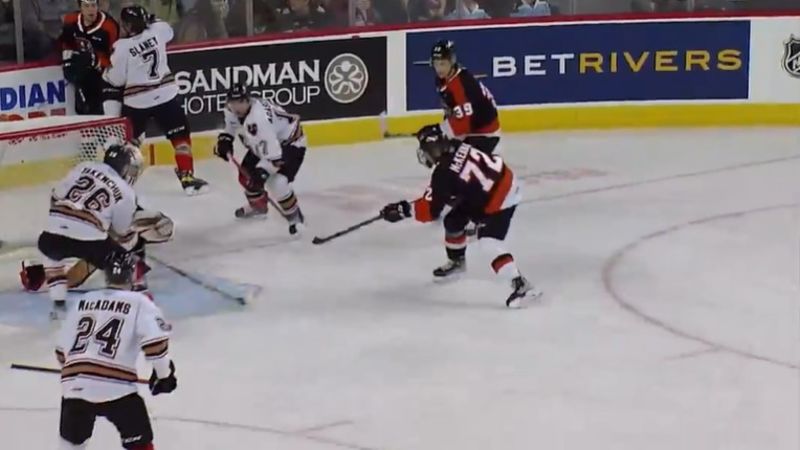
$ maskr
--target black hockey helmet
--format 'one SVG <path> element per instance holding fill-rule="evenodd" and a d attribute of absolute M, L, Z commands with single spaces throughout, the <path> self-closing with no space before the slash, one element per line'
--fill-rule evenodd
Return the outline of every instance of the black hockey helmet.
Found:
<path fill-rule="evenodd" d="M 431 62 L 438 60 L 448 60 L 455 64 L 457 59 L 455 44 L 452 40 L 438 40 L 431 50 Z"/>
<path fill-rule="evenodd" d="M 249 88 L 244 82 L 240 82 L 232 85 L 227 93 L 226 101 L 238 100 L 242 100 L 250 98 Z"/>
<path fill-rule="evenodd" d="M 120 144 L 116 142 L 108 142 L 105 146 L 105 152 L 103 158 L 103 163 L 109 166 L 131 185 L 135 183 L 142 169 L 142 159 L 140 151 L 131 144 Z"/>
<path fill-rule="evenodd" d="M 136 263 L 135 256 L 128 252 L 118 251 L 120 252 L 113 252 L 107 256 L 104 271 L 107 285 L 122 286 L 131 285 L 133 282 Z"/>
<path fill-rule="evenodd" d="M 438 123 L 432 125 L 428 125 L 419 130 L 416 135 L 419 145 L 417 152 L 418 161 L 427 167 L 431 168 L 438 163 L 442 156 L 451 151 L 451 141 L 444 133 Z"/>
<path fill-rule="evenodd" d="M 150 20 L 150 16 L 144 7 L 136 5 L 128 6 L 122 9 L 120 15 L 120 21 L 132 35 L 138 34 L 146 29 Z"/>

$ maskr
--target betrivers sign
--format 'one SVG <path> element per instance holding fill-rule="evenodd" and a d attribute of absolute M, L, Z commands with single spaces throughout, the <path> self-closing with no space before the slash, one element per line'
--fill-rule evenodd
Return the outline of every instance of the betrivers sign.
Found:
<path fill-rule="evenodd" d="M 324 92 L 334 101 L 341 104 L 349 104 L 361 98 L 369 85 L 369 71 L 363 60 L 357 54 L 345 53 L 332 58 L 323 71 L 320 59 L 273 62 L 266 64 L 243 65 L 178 72 L 176 78 L 180 94 L 184 96 L 184 106 L 187 113 L 193 115 L 223 110 L 227 91 L 233 83 L 244 82 L 252 87 L 252 93 L 258 95 L 275 104 L 288 107 L 310 104 Z"/>

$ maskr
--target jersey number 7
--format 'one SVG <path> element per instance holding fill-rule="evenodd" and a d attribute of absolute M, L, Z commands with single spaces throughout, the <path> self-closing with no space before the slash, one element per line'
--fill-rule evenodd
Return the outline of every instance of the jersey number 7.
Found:
<path fill-rule="evenodd" d="M 468 156 L 459 175 L 461 179 L 468 183 L 473 180 L 477 180 L 485 192 L 489 192 L 493 187 L 497 178 L 502 172 L 504 166 L 504 162 L 499 156 L 487 154 L 474 148 L 470 148 Z"/>

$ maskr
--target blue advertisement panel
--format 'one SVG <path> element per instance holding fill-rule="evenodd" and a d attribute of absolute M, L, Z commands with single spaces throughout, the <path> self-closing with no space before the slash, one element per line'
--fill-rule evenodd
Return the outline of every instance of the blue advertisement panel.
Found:
<path fill-rule="evenodd" d="M 474 73 L 493 93 L 498 105 L 513 105 L 613 101 L 744 99 L 748 98 L 750 21 L 706 21 L 702 22 L 666 22 L 579 24 L 489 28 L 411 32 L 407 33 L 407 107 L 409 111 L 438 109 L 440 105 L 434 86 L 434 74 L 428 63 L 431 48 L 437 40 L 447 39 L 455 41 L 459 61 Z"/>

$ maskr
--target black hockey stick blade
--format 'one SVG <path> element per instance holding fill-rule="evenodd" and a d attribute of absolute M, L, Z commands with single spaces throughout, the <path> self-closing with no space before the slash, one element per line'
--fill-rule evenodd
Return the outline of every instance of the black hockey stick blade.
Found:
<path fill-rule="evenodd" d="M 328 236 L 323 237 L 315 236 L 312 240 L 312 244 L 317 245 L 323 244 L 337 238 L 348 234 L 377 221 L 383 218 L 382 214 L 378 214 L 378 215 L 342 230 Z"/>

